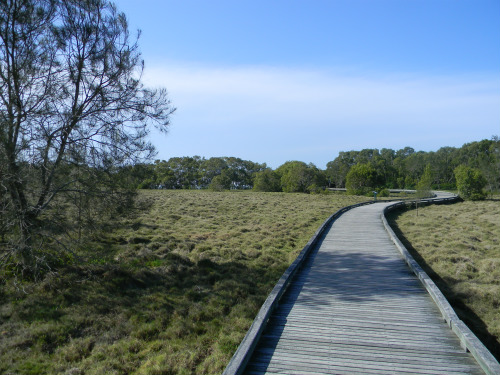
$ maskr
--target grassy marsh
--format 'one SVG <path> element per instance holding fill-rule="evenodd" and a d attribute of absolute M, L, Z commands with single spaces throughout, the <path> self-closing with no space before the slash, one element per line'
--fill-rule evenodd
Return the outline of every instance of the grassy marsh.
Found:
<path fill-rule="evenodd" d="M 248 329 L 263 301 L 278 279 L 323 221 L 339 208 L 369 199 L 338 194 L 313 195 L 274 193 L 181 191 L 141 191 L 139 199 L 146 208 L 129 217 L 119 218 L 80 250 L 83 255 L 94 254 L 87 263 L 75 263 L 48 276 L 39 284 L 21 283 L 7 280 L 0 284 L 0 373 L 5 374 L 217 374 L 222 371 Z"/>
<path fill-rule="evenodd" d="M 435 205 L 419 208 L 418 215 L 416 210 L 391 213 L 388 219 L 398 235 L 415 258 L 424 268 L 448 299 L 461 319 L 468 325 L 498 359 L 500 359 L 500 214 L 500 205 L 497 199 L 488 201 L 472 202 L 468 201 L 449 205 Z"/>

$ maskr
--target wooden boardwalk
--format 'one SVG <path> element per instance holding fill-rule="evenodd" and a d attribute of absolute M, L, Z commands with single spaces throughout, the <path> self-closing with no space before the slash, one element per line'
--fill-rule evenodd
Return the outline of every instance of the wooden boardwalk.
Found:
<path fill-rule="evenodd" d="M 278 307 L 271 316 L 244 373 L 249 375 L 260 374 L 299 374 L 303 375 L 338 374 L 485 374 L 472 356 L 461 348 L 459 340 L 444 321 L 440 311 L 415 275 L 411 272 L 385 230 L 380 216 L 387 203 L 378 203 L 353 209 L 339 217 L 323 236 L 301 271 L 295 278 L 281 299 Z"/>

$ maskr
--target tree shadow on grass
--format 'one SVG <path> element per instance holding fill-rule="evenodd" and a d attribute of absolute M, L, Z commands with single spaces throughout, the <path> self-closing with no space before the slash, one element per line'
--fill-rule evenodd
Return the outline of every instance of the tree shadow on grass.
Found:
<path fill-rule="evenodd" d="M 265 294 L 258 282 L 259 276 L 267 271 L 236 262 L 217 263 L 207 259 L 195 262 L 174 253 L 163 260 L 161 266 L 150 268 L 140 265 L 131 266 L 107 265 L 87 265 L 68 267 L 52 278 L 48 278 L 36 286 L 36 290 L 26 295 L 18 295 L 22 298 L 16 302 L 17 310 L 10 316 L 0 316 L 0 331 L 9 331 L 4 338 L 12 337 L 12 343 L 6 343 L 6 350 L 17 350 L 39 352 L 50 355 L 75 339 L 83 339 L 104 345 L 112 345 L 124 339 L 135 338 L 151 342 L 158 340 L 179 340 L 186 336 L 188 346 L 204 335 L 207 345 L 217 345 L 216 340 L 220 339 L 223 351 L 230 357 L 238 345 L 232 342 L 237 334 L 224 339 L 223 330 L 230 334 L 233 327 L 226 327 L 223 322 L 227 319 L 237 305 L 243 319 L 253 319 L 259 305 L 257 301 L 265 299 Z M 19 326 L 34 327 L 34 331 L 25 330 L 22 334 L 26 339 L 20 339 Z M 2 325 L 9 323 L 4 317 L 16 324 L 3 330 Z M 7 295 L 8 300 L 15 296 Z"/>

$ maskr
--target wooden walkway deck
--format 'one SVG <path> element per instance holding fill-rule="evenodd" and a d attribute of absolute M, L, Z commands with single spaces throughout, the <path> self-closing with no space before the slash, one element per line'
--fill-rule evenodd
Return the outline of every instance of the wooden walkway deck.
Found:
<path fill-rule="evenodd" d="M 279 306 L 273 313 L 243 373 L 250 375 L 263 374 L 299 374 L 303 375 L 338 374 L 485 374 L 472 356 L 461 348 L 459 340 L 444 321 L 439 310 L 416 276 L 411 272 L 385 230 L 380 216 L 387 203 L 378 203 L 353 209 L 340 216 L 323 236 L 301 271 L 295 278 L 281 299 Z"/>

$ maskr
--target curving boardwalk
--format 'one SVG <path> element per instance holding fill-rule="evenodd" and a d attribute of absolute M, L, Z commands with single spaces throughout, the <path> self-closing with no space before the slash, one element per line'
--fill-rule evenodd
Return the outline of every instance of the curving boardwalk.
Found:
<path fill-rule="evenodd" d="M 299 374 L 303 375 L 338 374 L 485 374 L 471 354 L 462 349 L 460 341 L 445 322 L 439 309 L 413 272 L 407 266 L 385 229 L 381 219 L 382 210 L 391 203 L 377 203 L 352 209 L 340 216 L 322 236 L 300 272 L 293 280 L 271 316 L 243 373 L 250 375 L 259 374 Z"/>

